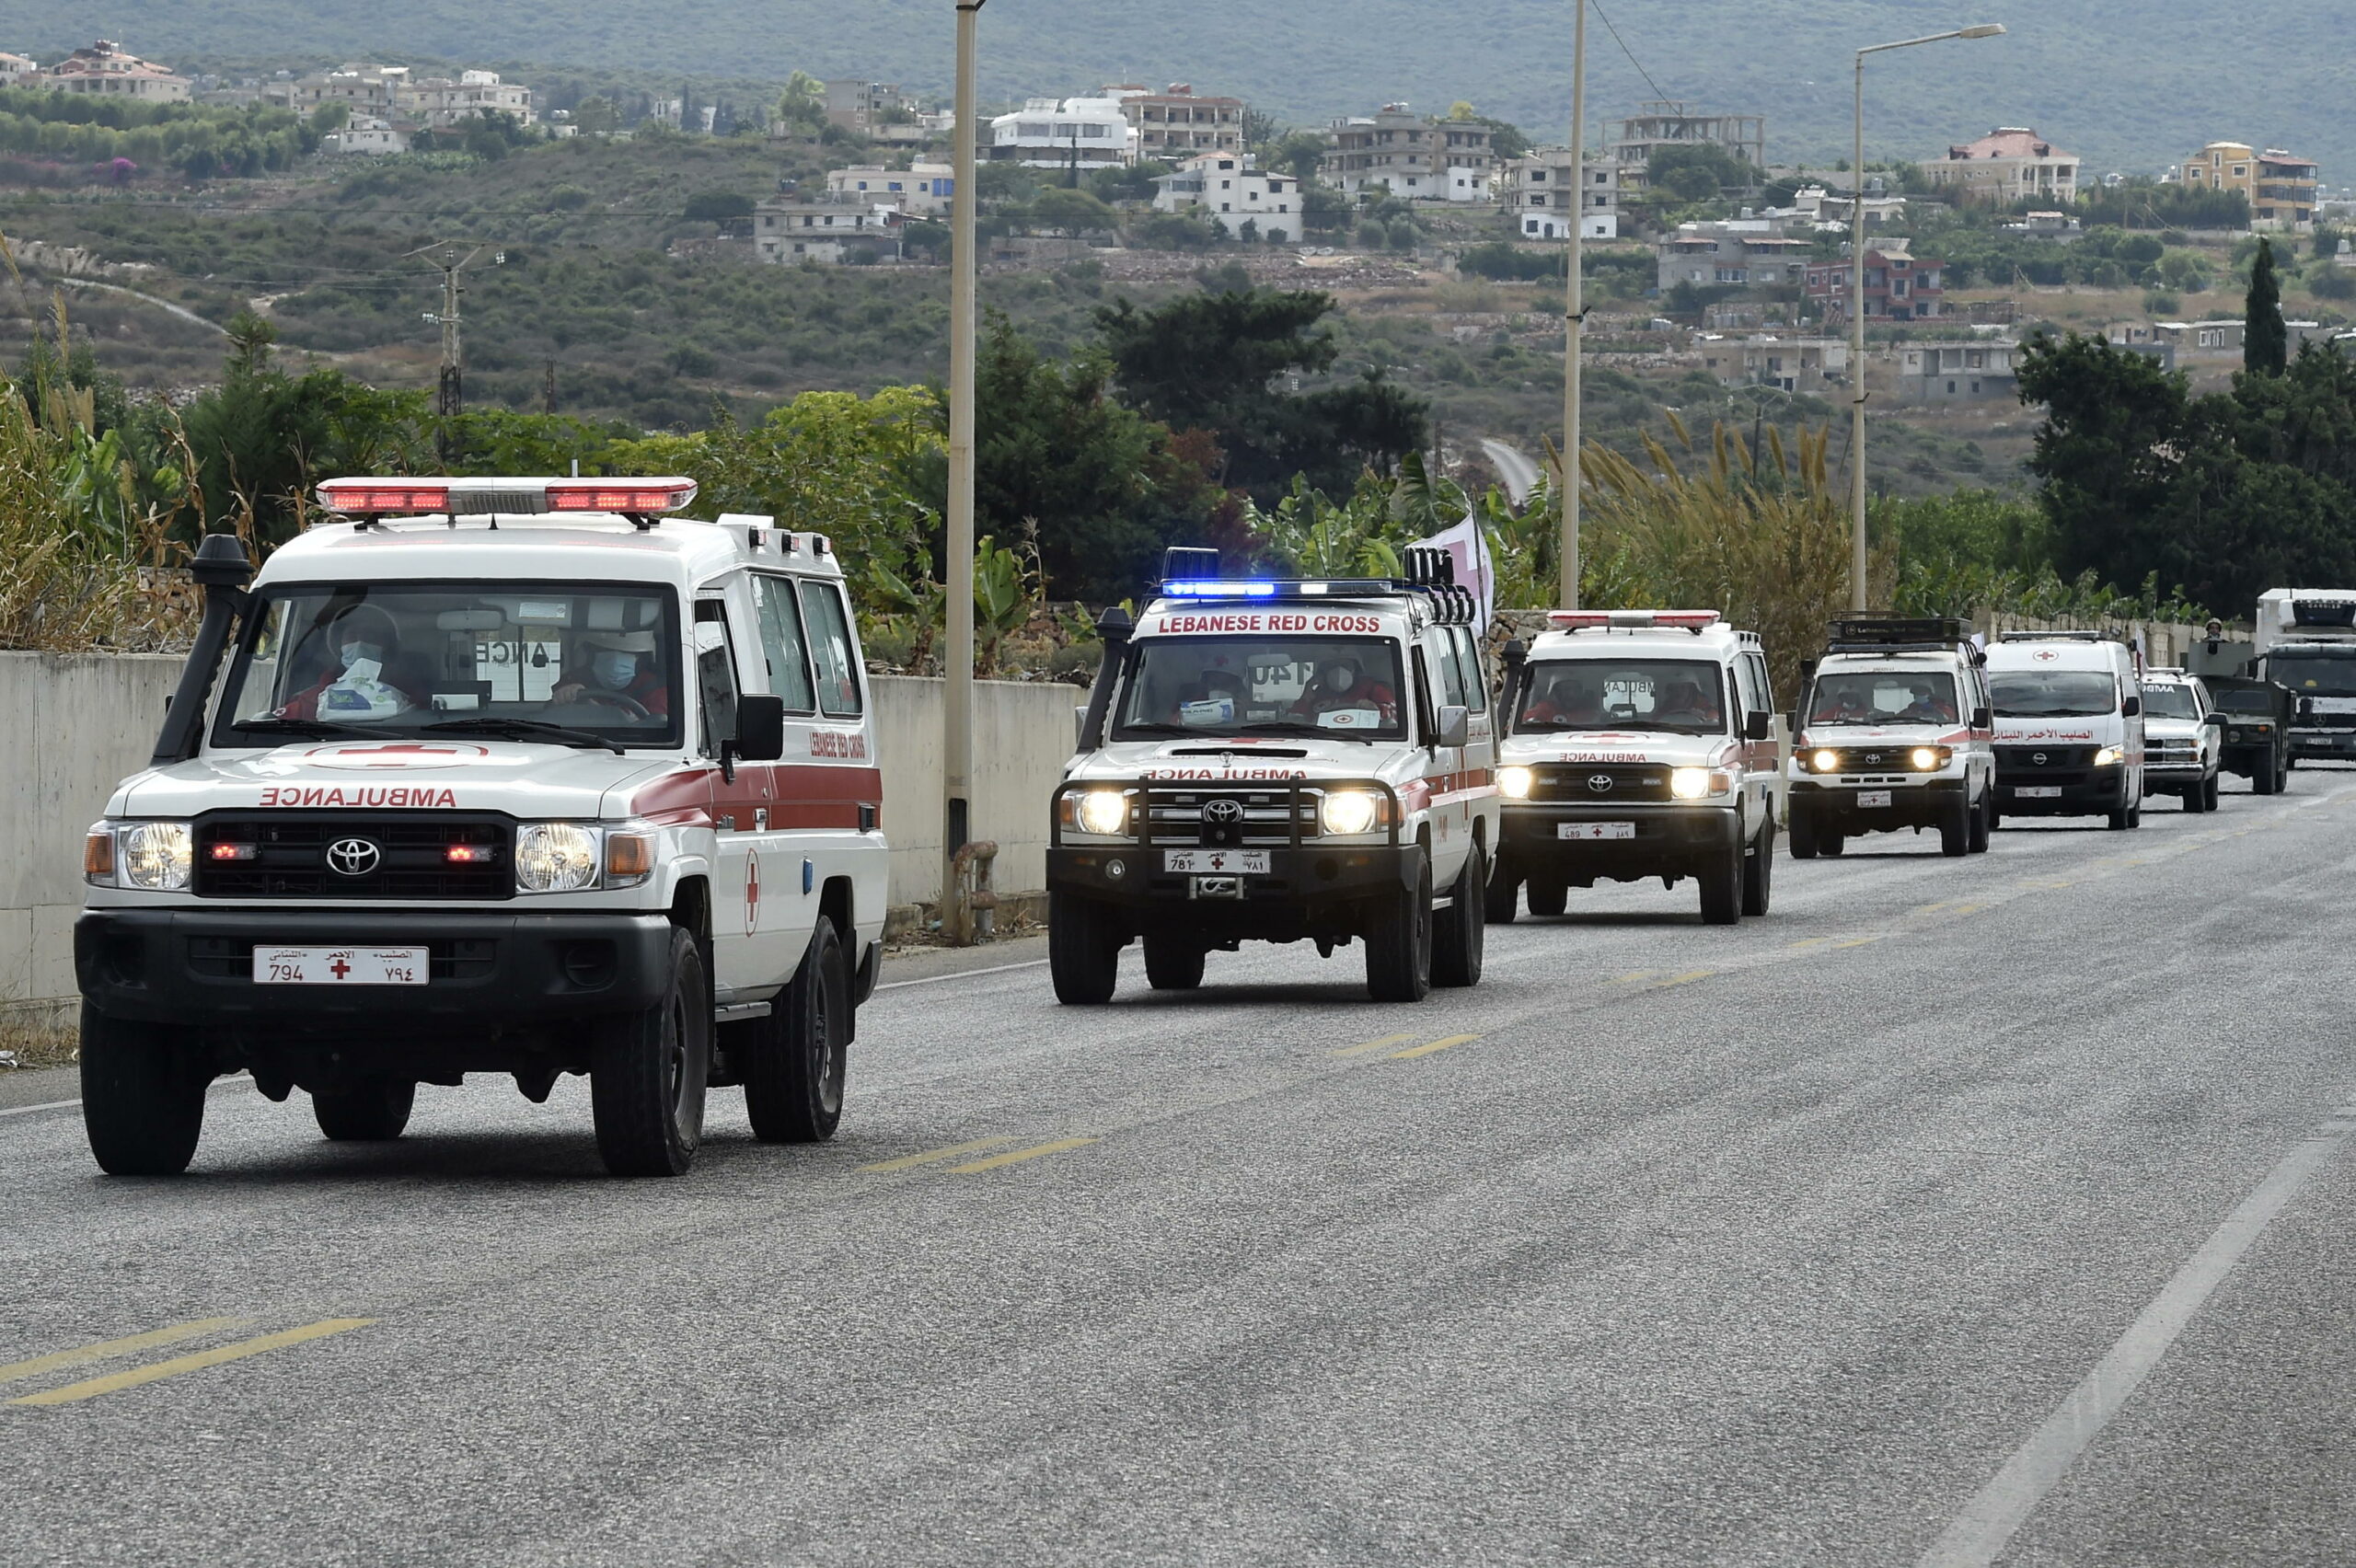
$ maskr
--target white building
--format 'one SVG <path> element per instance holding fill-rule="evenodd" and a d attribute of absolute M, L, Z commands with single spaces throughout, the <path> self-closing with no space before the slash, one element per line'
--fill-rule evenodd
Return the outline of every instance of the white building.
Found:
<path fill-rule="evenodd" d="M 396 106 L 402 113 L 435 129 L 452 126 L 492 112 L 513 115 L 524 126 L 537 121 L 531 88 L 503 82 L 497 72 L 468 69 L 456 79 L 422 77 L 396 91 Z"/>
<path fill-rule="evenodd" d="M 2005 205 L 2023 199 L 2047 201 L 2064 206 L 2075 202 L 2082 160 L 2054 145 L 2031 128 L 2006 126 L 1971 143 L 1949 146 L 1946 158 L 1925 161 L 1922 167 L 1934 188 L 1956 190 L 1965 199 Z"/>
<path fill-rule="evenodd" d="M 383 118 L 356 115 L 348 120 L 344 127 L 321 137 L 320 149 L 327 154 L 385 156 L 407 153 L 410 144 L 410 132 L 395 127 Z"/>
<path fill-rule="evenodd" d="M 761 261 L 782 264 L 805 262 L 836 265 L 898 257 L 901 253 L 900 219 L 863 200 L 837 200 L 831 197 L 825 201 L 770 200 L 756 203 L 754 225 L 756 255 Z"/>
<path fill-rule="evenodd" d="M 1297 242 L 1302 236 L 1300 180 L 1293 175 L 1257 171 L 1251 155 L 1207 154 L 1185 159 L 1170 174 L 1158 178 L 1154 209 L 1162 212 L 1198 211 L 1232 237 L 1248 222 L 1253 224 L 1259 236 L 1273 244 Z"/>
<path fill-rule="evenodd" d="M 838 202 L 860 202 L 895 209 L 913 216 L 933 217 L 950 213 L 954 192 L 953 167 L 947 164 L 917 162 L 905 171 L 876 166 L 857 166 L 831 171 L 826 176 L 828 198 Z"/>
<path fill-rule="evenodd" d="M 1484 122 L 1415 116 L 1404 102 L 1384 105 L 1375 115 L 1340 118 L 1331 122 L 1332 146 L 1321 158 L 1321 178 L 1352 197 L 1388 195 L 1409 201 L 1484 202 L 1493 200 L 1494 132 Z"/>
<path fill-rule="evenodd" d="M 40 85 L 32 79 L 39 75 L 40 69 L 37 63 L 29 58 L 7 52 L 0 52 L 0 88 L 35 86 Z"/>
<path fill-rule="evenodd" d="M 1707 333 L 1697 336 L 1693 343 L 1706 372 L 1727 386 L 1767 386 L 1794 393 L 1819 389 L 1846 375 L 1849 352 L 1848 340 L 1835 337 L 1787 337 L 1760 333 L 1738 339 Z"/>
<path fill-rule="evenodd" d="M 170 69 L 129 53 L 115 42 L 100 40 L 50 67 L 37 85 L 50 90 L 119 98 L 148 102 L 177 102 L 190 99 L 191 83 Z"/>
<path fill-rule="evenodd" d="M 1576 178 L 1565 148 L 1541 148 L 1523 157 L 1500 161 L 1497 198 L 1514 217 L 1518 230 L 1524 238 L 1568 241 L 1575 209 L 1585 238 L 1617 239 L 1619 233 L 1620 185 L 1618 167 L 1605 161 L 1589 160 L 1583 180 Z"/>
<path fill-rule="evenodd" d="M 1098 97 L 1064 99 L 1043 98 L 1030 99 L 1022 110 L 993 120 L 987 156 L 993 161 L 1018 163 L 1025 167 L 1048 169 L 1090 168 L 1135 163 L 1138 155 L 1138 133 L 1130 123 L 1123 104 L 1118 98 Z"/>

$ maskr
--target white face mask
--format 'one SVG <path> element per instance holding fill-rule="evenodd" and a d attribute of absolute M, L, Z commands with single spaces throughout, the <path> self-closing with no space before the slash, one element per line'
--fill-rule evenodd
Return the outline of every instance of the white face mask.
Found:
<path fill-rule="evenodd" d="M 381 661 L 382 650 L 375 644 L 361 641 L 343 643 L 341 651 L 343 667 L 348 669 L 354 663 L 363 660 Z"/>

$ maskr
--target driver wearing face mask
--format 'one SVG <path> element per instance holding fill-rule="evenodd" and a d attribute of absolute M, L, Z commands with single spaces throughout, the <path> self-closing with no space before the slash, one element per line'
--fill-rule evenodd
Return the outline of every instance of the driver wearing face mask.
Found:
<path fill-rule="evenodd" d="M 406 708 L 422 705 L 406 672 L 395 669 L 399 648 L 398 626 L 385 610 L 364 603 L 347 607 L 322 630 L 326 647 L 334 651 L 334 663 L 316 684 L 294 697 L 276 711 L 278 717 L 301 720 L 352 718 L 357 720 L 387 716 L 373 711 L 382 701 L 368 702 L 369 712 L 321 711 L 322 699 L 331 688 L 386 688 Z M 371 664 L 375 674 L 363 678 Z M 331 702 L 326 706 L 334 710 L 341 705 Z"/>
<path fill-rule="evenodd" d="M 622 706 L 612 698 L 627 699 L 655 718 L 669 716 L 668 688 L 660 673 L 653 632 L 590 632 L 580 639 L 575 651 L 586 679 L 570 679 L 552 691 L 553 703 L 586 702 L 612 708 Z"/>
<path fill-rule="evenodd" d="M 1383 727 L 1394 726 L 1398 721 L 1397 696 L 1388 686 L 1364 675 L 1354 660 L 1345 657 L 1332 657 L 1319 662 L 1317 679 L 1294 707 L 1294 714 L 1310 718 L 1336 712 L 1371 709 L 1378 711 Z"/>

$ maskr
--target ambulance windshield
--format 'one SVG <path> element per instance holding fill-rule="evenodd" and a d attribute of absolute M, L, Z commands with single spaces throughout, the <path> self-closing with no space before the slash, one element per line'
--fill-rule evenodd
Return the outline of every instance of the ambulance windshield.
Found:
<path fill-rule="evenodd" d="M 1398 646 L 1380 638 L 1249 635 L 1141 638 L 1133 647 L 1115 740 L 1249 734 L 1398 739 L 1405 736 Z"/>
<path fill-rule="evenodd" d="M 1517 733 L 1622 730 L 1709 734 L 1726 732 L 1721 666 L 1700 661 L 1642 659 L 1540 660 L 1530 664 L 1526 694 L 1514 727 Z"/>
<path fill-rule="evenodd" d="M 215 724 L 215 746 L 273 746 L 296 737 L 359 733 L 417 736 L 459 734 L 596 745 L 671 746 L 680 744 L 676 596 L 653 587 L 472 582 L 461 584 L 286 584 L 260 590 L 248 612 Z"/>
<path fill-rule="evenodd" d="M 1827 673 L 1818 675 L 1808 709 L 1807 723 L 1812 726 L 1911 724 L 1952 724 L 1959 719 L 1953 675 L 1938 672 L 1900 670 L 1894 671 Z"/>

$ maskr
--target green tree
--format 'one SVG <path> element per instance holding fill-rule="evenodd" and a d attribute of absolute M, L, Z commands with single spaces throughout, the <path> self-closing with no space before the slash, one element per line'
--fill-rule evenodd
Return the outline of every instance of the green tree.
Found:
<path fill-rule="evenodd" d="M 1073 235 L 1087 231 L 1111 229 L 1118 220 L 1104 202 L 1086 190 L 1057 187 L 1042 190 L 1030 204 L 1030 219 L 1033 224 Z"/>
<path fill-rule="evenodd" d="M 1288 170 L 1306 184 L 1317 178 L 1322 157 L 1331 147 L 1331 139 L 1323 133 L 1296 130 L 1286 133 L 1273 144 L 1262 160 L 1264 168 Z"/>
<path fill-rule="evenodd" d="M 2064 337 L 2038 336 L 2024 346 L 2019 363 L 2019 395 L 2025 403 L 2045 405 L 2048 416 L 2037 433 L 2029 468 L 2044 483 L 2040 501 L 2054 527 L 2056 564 L 2065 577 L 2091 568 L 2117 582 L 2163 553 L 2156 530 L 2175 477 L 2177 444 L 2185 432 L 2188 416 L 2186 379 L 2162 370 L 2151 358 L 2114 348 L 2098 336 L 2073 334 Z"/>
<path fill-rule="evenodd" d="M 2246 299 L 2245 368 L 2248 373 L 2269 375 L 2282 375 L 2287 363 L 2287 329 L 2281 310 L 2276 262 L 2271 241 L 2261 237 L 2252 267 L 2251 279 Z"/>
<path fill-rule="evenodd" d="M 751 197 L 739 191 L 715 188 L 693 192 L 687 201 L 683 216 L 689 222 L 724 224 L 750 218 L 753 214 L 755 204 Z"/>
<path fill-rule="evenodd" d="M 586 136 L 607 136 L 621 128 L 621 119 L 618 111 L 609 99 L 593 95 L 583 99 L 572 110 L 572 121 L 580 134 Z"/>
<path fill-rule="evenodd" d="M 1646 164 L 1647 188 L 1687 202 L 1716 200 L 1727 188 L 1749 188 L 1760 176 L 1750 163 L 1714 143 L 1698 143 L 1663 147 L 1655 152 Z"/>
<path fill-rule="evenodd" d="M 777 110 L 780 119 L 805 132 L 815 132 L 826 125 L 826 89 L 823 82 L 798 68 L 791 73 L 782 91 Z"/>

